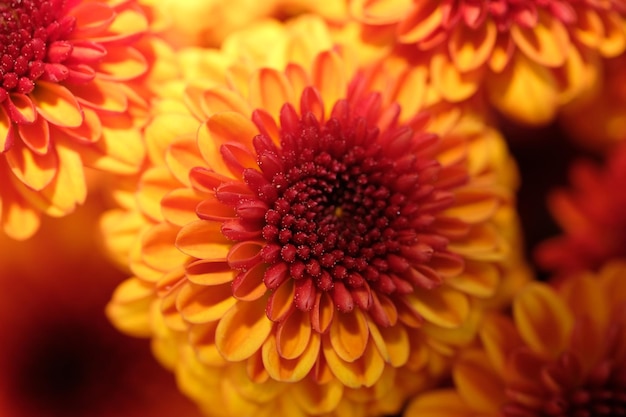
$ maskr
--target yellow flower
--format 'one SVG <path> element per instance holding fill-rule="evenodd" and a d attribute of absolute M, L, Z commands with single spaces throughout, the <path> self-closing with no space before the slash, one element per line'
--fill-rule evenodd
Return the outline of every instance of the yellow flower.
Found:
<path fill-rule="evenodd" d="M 606 264 L 597 275 L 588 272 L 570 277 L 557 288 L 537 282 L 528 285 L 513 302 L 513 318 L 501 315 L 492 316 L 483 324 L 481 332 L 482 347 L 465 351 L 454 367 L 455 388 L 431 392 L 414 400 L 405 412 L 405 416 L 498 416 L 513 417 L 622 415 L 626 406 L 625 390 L 626 386 L 626 340 L 624 308 L 626 304 L 626 265 L 622 261 Z"/>
<path fill-rule="evenodd" d="M 512 264 L 517 261 L 517 236 L 497 230 L 505 217 L 515 231 L 512 209 L 515 173 L 502 139 L 469 109 L 430 108 L 430 119 L 405 93 L 422 89 L 420 78 L 408 70 L 402 78 L 391 77 L 380 65 L 360 66 L 345 46 L 319 51 L 314 41 L 302 42 L 302 32 L 293 28 L 294 41 L 303 48 L 287 48 L 282 60 L 273 56 L 270 65 L 255 66 L 253 55 L 243 54 L 224 65 L 213 62 L 209 78 L 187 88 L 181 101 L 165 99 L 145 133 L 152 166 L 142 174 L 136 195 L 137 211 L 119 210 L 103 218 L 105 234 L 113 234 L 110 245 L 128 253 L 134 276 L 118 287 L 106 312 L 116 326 L 129 334 L 152 337 L 156 356 L 177 374 L 181 388 L 211 415 L 372 415 L 398 412 L 407 396 L 438 381 L 458 347 L 472 342 L 483 307 L 501 297 L 501 291 L 513 277 Z M 125 219 L 129 227 L 107 230 L 117 219 Z M 141 241 L 134 245 L 130 232 L 140 229 Z"/>
<path fill-rule="evenodd" d="M 482 1 L 466 0 L 374 0 L 350 0 L 350 12 L 356 19 L 379 33 L 379 38 L 401 45 L 401 53 L 426 59 L 431 72 L 433 85 L 445 99 L 456 102 L 476 94 L 483 85 L 490 101 L 499 111 L 520 122 L 535 124 L 546 123 L 553 119 L 560 106 L 590 87 L 596 77 L 599 57 L 614 57 L 622 53 L 626 45 L 625 19 L 626 7 L 622 0 L 531 1 L 497 0 Z"/>
<path fill-rule="evenodd" d="M 146 107 L 146 100 L 133 91 L 129 84 L 148 73 L 149 63 L 142 53 L 134 46 L 148 29 L 148 22 L 142 10 L 132 1 L 76 1 L 16 0 L 0 4 L 0 153 L 0 198 L 2 230 L 15 239 L 23 239 L 32 235 L 38 227 L 40 214 L 64 216 L 85 200 L 87 192 L 82 165 L 122 172 L 136 171 L 144 156 L 144 152 L 134 118 L 135 108 Z"/>

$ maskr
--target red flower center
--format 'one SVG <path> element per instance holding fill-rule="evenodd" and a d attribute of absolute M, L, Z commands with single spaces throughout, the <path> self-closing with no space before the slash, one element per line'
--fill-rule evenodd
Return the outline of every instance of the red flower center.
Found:
<path fill-rule="evenodd" d="M 67 67 L 62 63 L 69 58 L 72 51 L 72 45 L 66 41 L 74 29 L 75 25 L 75 18 L 63 14 L 66 8 L 65 0 L 13 0 L 0 3 L 0 102 L 4 101 L 11 93 L 28 94 L 34 89 L 34 81 L 39 79 L 57 82 L 66 79 L 69 74 Z"/>
<path fill-rule="evenodd" d="M 344 99 L 336 103 L 329 118 L 322 122 L 310 110 L 300 116 L 291 104 L 284 105 L 281 111 L 280 147 L 268 135 L 260 134 L 253 139 L 259 170 L 248 168 L 242 172 L 245 182 L 256 198 L 252 201 L 246 198 L 232 199 L 227 189 L 217 189 L 217 199 L 234 207 L 239 217 L 236 225 L 230 224 L 222 228 L 224 236 L 236 241 L 248 240 L 260 234 L 265 242 L 260 258 L 268 267 L 264 274 L 264 284 L 273 291 L 289 278 L 295 280 L 294 305 L 304 312 L 312 308 L 317 292 L 329 292 L 338 311 L 349 312 L 356 306 L 368 311 L 372 303 L 371 291 L 389 295 L 410 293 L 417 286 L 432 288 L 436 283 L 424 279 L 415 267 L 428 263 L 434 252 L 446 252 L 447 240 L 431 232 L 435 214 L 453 204 L 453 195 L 434 186 L 441 168 L 435 160 L 420 156 L 419 149 L 433 144 L 438 138 L 434 135 L 415 132 L 407 126 L 394 126 L 379 132 L 371 115 L 380 97 L 373 95 L 354 106 Z M 311 88 L 304 94 L 318 94 Z"/>

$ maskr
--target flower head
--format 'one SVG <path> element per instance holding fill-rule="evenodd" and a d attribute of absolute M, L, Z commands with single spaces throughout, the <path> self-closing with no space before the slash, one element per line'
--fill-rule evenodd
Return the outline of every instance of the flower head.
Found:
<path fill-rule="evenodd" d="M 546 269 L 564 273 L 578 270 L 595 269 L 611 259 L 626 257 L 626 200 L 622 194 L 615 191 L 621 188 L 626 180 L 626 146 L 622 144 L 614 148 L 607 158 L 606 166 L 600 167 L 588 161 L 576 161 L 571 171 L 571 188 L 553 191 L 548 200 L 552 214 L 565 233 L 561 236 L 551 238 L 540 244 L 535 251 L 537 262 Z"/>
<path fill-rule="evenodd" d="M 487 300 L 498 297 L 516 253 L 516 238 L 497 233 L 497 225 L 511 210 L 513 179 L 509 158 L 500 137 L 471 112 L 433 109 L 430 120 L 409 104 L 403 113 L 404 88 L 417 81 L 410 76 L 389 79 L 379 66 L 361 67 L 341 48 L 308 54 L 301 50 L 280 67 L 235 64 L 226 69 L 224 84 L 188 86 L 183 99 L 188 113 L 162 114 L 146 130 L 146 140 L 164 150 L 159 163 L 143 174 L 137 199 L 152 221 L 145 224 L 141 243 L 131 249 L 131 268 L 136 275 L 118 288 L 107 311 L 116 326 L 130 333 L 154 337 L 157 356 L 177 371 L 182 389 L 206 407 L 224 397 L 225 413 L 274 413 L 289 409 L 307 416 L 323 413 L 367 415 L 397 411 L 408 394 L 436 382 L 456 348 L 473 340 L 476 322 Z M 172 126 L 173 117 L 178 120 L 175 131 L 164 132 L 161 126 Z"/>
<path fill-rule="evenodd" d="M 446 100 L 459 101 L 473 95 L 484 85 L 491 103 L 508 116 L 519 121 L 535 124 L 548 122 L 553 118 L 560 105 L 589 88 L 596 75 L 597 57 L 614 57 L 623 52 L 626 45 L 626 34 L 623 29 L 626 7 L 621 0 L 599 2 L 591 0 L 564 1 L 558 0 L 500 0 L 478 1 L 471 0 L 379 1 L 350 0 L 350 9 L 353 16 L 364 24 L 379 31 L 381 37 L 403 46 L 402 53 L 419 56 L 429 54 L 428 62 L 434 86 Z"/>
<path fill-rule="evenodd" d="M 597 275 L 586 272 L 572 277 L 557 289 L 540 282 L 529 284 L 513 302 L 513 319 L 500 315 L 491 317 L 484 323 L 481 333 L 482 347 L 466 351 L 454 367 L 455 388 L 433 392 L 416 399 L 407 409 L 405 416 L 431 415 L 446 416 L 498 416 L 513 417 L 622 415 L 626 407 L 626 339 L 625 324 L 626 291 L 625 284 L 626 264 L 618 262 L 605 265 Z"/>
<path fill-rule="evenodd" d="M 85 199 L 86 193 L 83 164 L 98 167 L 107 166 L 107 158 L 118 160 L 110 169 L 135 171 L 144 156 L 139 136 L 133 129 L 133 107 L 145 106 L 145 101 L 132 92 L 129 83 L 148 72 L 149 65 L 143 54 L 133 46 L 148 29 L 148 23 L 141 9 L 132 1 L 119 2 L 60 0 L 14 0 L 0 4 L 0 170 L 2 213 L 2 229 L 13 238 L 28 238 L 37 229 L 41 212 L 54 216 L 61 216 L 70 212 Z M 118 152 L 122 146 L 111 139 L 112 134 L 124 144 L 125 152 Z"/>

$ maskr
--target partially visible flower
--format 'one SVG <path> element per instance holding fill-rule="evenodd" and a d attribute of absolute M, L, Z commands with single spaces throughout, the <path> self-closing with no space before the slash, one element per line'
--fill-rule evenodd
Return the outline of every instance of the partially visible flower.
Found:
<path fill-rule="evenodd" d="M 626 196 L 620 191 L 626 183 L 626 143 L 616 147 L 608 154 L 605 166 L 600 167 L 589 161 L 578 161 L 572 166 L 570 178 L 572 188 L 556 190 L 548 198 L 549 208 L 554 218 L 564 231 L 563 235 L 546 240 L 537 247 L 535 253 L 538 264 L 548 270 L 564 273 L 577 270 L 595 269 L 610 259 L 619 258 L 626 259 Z"/>
<path fill-rule="evenodd" d="M 580 146 L 596 151 L 605 152 L 617 144 L 626 140 L 626 74 L 623 70 L 626 66 L 626 55 L 622 54 L 618 57 L 605 61 L 604 71 L 591 92 L 576 100 L 564 108 L 560 118 L 560 124 L 566 132 L 568 136 Z"/>
<path fill-rule="evenodd" d="M 181 388 L 210 414 L 371 415 L 397 412 L 408 395 L 436 383 L 459 346 L 471 343 L 484 305 L 495 301 L 519 268 L 516 229 L 499 230 L 504 221 L 515 227 L 512 200 L 516 173 L 502 138 L 469 108 L 431 107 L 429 119 L 404 88 L 421 84 L 409 70 L 404 77 L 390 77 L 379 65 L 361 67 L 345 46 L 316 52 L 316 42 L 310 40 L 270 61 L 276 65 L 255 65 L 254 53 L 235 60 L 226 69 L 214 64 L 206 79 L 192 82 L 181 100 L 165 100 L 160 105 L 173 111 L 157 113 L 145 132 L 151 165 L 142 175 L 134 198 L 136 210 L 115 212 L 102 220 L 111 246 L 126 248 L 133 276 L 119 287 L 106 311 L 116 326 L 129 334 L 152 337 L 156 357 L 177 373 Z M 123 217 L 134 227 L 112 230 L 107 227 Z M 140 242 L 129 241 L 130 231 L 141 229 Z"/>
<path fill-rule="evenodd" d="M 597 75 L 599 58 L 614 57 L 622 53 L 626 46 L 625 16 L 626 6 L 622 0 L 597 1 L 593 0 L 564 1 L 560 0 L 491 0 L 487 1 L 465 0 L 409 0 L 397 1 L 375 0 L 349 0 L 351 15 L 366 26 L 377 29 L 380 38 L 400 45 L 401 53 L 423 57 L 431 71 L 433 84 L 445 99 L 454 102 L 461 101 L 475 94 L 484 86 L 490 102 L 507 116 L 524 123 L 543 124 L 553 119 L 559 107 L 590 87 Z"/>
<path fill-rule="evenodd" d="M 37 230 L 41 213 L 56 217 L 68 214 L 84 201 L 87 193 L 83 169 L 85 165 L 121 172 L 135 172 L 145 156 L 134 115 L 148 103 L 130 85 L 149 71 L 150 64 L 135 46 L 148 30 L 148 22 L 141 8 L 133 1 L 13 0 L 0 4 L 0 175 L 1 229 L 15 239 L 26 239 Z"/>
<path fill-rule="evenodd" d="M 528 285 L 515 299 L 513 305 L 513 318 L 502 315 L 490 316 L 482 326 L 481 335 L 482 347 L 465 351 L 455 365 L 453 372 L 455 387 L 431 392 L 415 399 L 404 412 L 405 417 L 427 416 L 450 417 L 473 416 L 490 417 L 607 416 L 625 415 L 626 409 L 626 263 L 614 262 L 604 266 L 597 275 L 586 272 L 573 276 L 557 289 L 544 283 L 535 282 Z"/>

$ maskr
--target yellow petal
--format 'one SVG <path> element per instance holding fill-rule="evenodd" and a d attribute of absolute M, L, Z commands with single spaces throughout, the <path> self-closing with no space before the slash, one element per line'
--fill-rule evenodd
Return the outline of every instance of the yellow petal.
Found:
<path fill-rule="evenodd" d="M 407 297 L 418 312 L 425 320 L 443 328 L 455 328 L 461 326 L 465 321 L 469 315 L 470 307 L 469 301 L 466 296 L 456 291 L 444 287 L 440 287 L 432 290 L 424 290 L 416 287 L 414 294 Z"/>
<path fill-rule="evenodd" d="M 155 294 L 154 287 L 150 284 L 141 281 L 134 278 L 125 281 L 116 288 L 111 301 L 106 308 L 106 315 L 118 330 L 136 337 L 147 337 L 151 335 L 150 316 L 150 306 L 155 299 Z"/>
<path fill-rule="evenodd" d="M 450 417 L 466 417 L 474 414 L 470 403 L 466 403 L 456 390 L 452 389 L 442 389 L 429 392 L 418 397 L 410 403 L 403 415 L 407 417 L 439 417 L 443 416 Z"/>
<path fill-rule="evenodd" d="M 339 357 L 346 362 L 353 362 L 362 357 L 368 342 L 369 336 L 367 321 L 364 315 L 358 307 L 351 312 L 336 315 L 330 327 L 330 340 L 333 348 Z"/>
<path fill-rule="evenodd" d="M 74 95 L 71 91 L 59 84 L 47 82 L 38 81 L 36 87 L 30 95 L 37 108 L 38 113 L 52 124 L 65 127 L 77 127 L 81 125 L 83 121 L 83 115 L 81 107 Z"/>
<path fill-rule="evenodd" d="M 127 95 L 119 84 L 114 82 L 96 78 L 89 83 L 72 86 L 72 92 L 76 97 L 80 103 L 97 111 L 104 111 L 112 113 L 122 113 L 128 109 L 129 101 Z"/>
<path fill-rule="evenodd" d="M 466 351 L 454 368 L 454 379 L 455 385 L 460 395 L 464 398 L 471 399 L 472 408 L 478 412 L 487 415 L 498 415 L 501 406 L 506 400 L 504 389 L 505 385 L 500 376 L 491 368 L 487 357 L 484 352 L 476 351 Z"/>
<path fill-rule="evenodd" d="M 626 47 L 626 32 L 624 29 L 624 25 L 623 16 L 618 15 L 616 12 L 610 12 L 601 16 L 604 24 L 604 37 L 601 41 L 600 46 L 600 51 L 603 56 L 609 58 L 615 57 L 621 54 Z"/>
<path fill-rule="evenodd" d="M 8 150 L 12 147 L 15 140 L 15 135 L 12 121 L 11 119 L 4 109 L 4 106 L 0 106 L 0 154 Z"/>
<path fill-rule="evenodd" d="M 428 0 L 417 2 L 412 2 L 412 7 L 403 9 L 402 19 L 397 28 L 398 36 L 398 40 L 403 43 L 412 43 L 419 42 L 428 37 L 441 27 L 443 14 L 440 2 Z"/>
<path fill-rule="evenodd" d="M 573 324 L 573 316 L 561 298 L 556 295 L 553 290 L 544 284 L 538 283 L 531 283 L 515 298 L 513 305 L 513 315 L 518 329 L 526 344 L 536 352 L 554 358 L 562 352 L 568 343 Z"/>
<path fill-rule="evenodd" d="M 466 261 L 463 272 L 457 275 L 446 278 L 446 284 L 458 290 L 475 297 L 486 298 L 492 296 L 498 287 L 500 280 L 501 272 L 498 267 L 490 263 L 475 261 Z"/>
<path fill-rule="evenodd" d="M 409 359 L 411 348 L 408 334 L 406 328 L 401 325 L 386 327 L 378 327 L 368 316 L 368 324 L 370 335 L 380 354 L 386 362 L 397 368 L 405 365 Z"/>
<path fill-rule="evenodd" d="M 542 11 L 539 11 L 539 19 L 536 25 L 531 28 L 525 28 L 518 25 L 513 25 L 510 30 L 511 36 L 517 46 L 527 58 L 542 66 L 551 67 L 559 67 L 564 64 L 570 47 L 571 47 L 568 33 L 563 23 L 557 19 L 548 15 Z"/>
<path fill-rule="evenodd" d="M 17 142 L 10 151 L 4 154 L 8 165 L 15 176 L 26 185 L 36 191 L 40 191 L 51 183 L 57 173 L 59 162 L 56 152 L 52 152 L 42 155 L 34 153 L 21 142 Z"/>
<path fill-rule="evenodd" d="M 309 415 L 322 415 L 325 413 L 332 413 L 337 407 L 343 396 L 344 388 L 342 384 L 338 381 L 334 380 L 324 384 L 318 384 L 310 378 L 307 378 L 293 386 L 293 394 L 298 405 Z"/>
<path fill-rule="evenodd" d="M 198 217 L 195 212 L 196 207 L 203 199 L 190 189 L 184 189 L 180 188 L 172 191 L 166 194 L 160 201 L 160 206 L 164 219 L 176 225 L 181 227 L 188 223 L 192 222 L 198 219 Z"/>
<path fill-rule="evenodd" d="M 146 145 L 149 158 L 152 163 L 156 165 L 164 165 L 168 147 L 175 143 L 179 137 L 194 136 L 200 125 L 199 121 L 190 115 L 172 112 L 172 113 L 157 114 L 150 122 L 145 130 Z M 191 165 L 186 168 L 191 168 Z"/>
<path fill-rule="evenodd" d="M 431 62 L 431 77 L 434 86 L 444 99 L 448 101 L 455 102 L 463 101 L 475 94 L 482 79 L 484 70 L 483 68 L 467 72 L 460 71 L 449 58 L 447 51 L 439 51 L 434 53 Z"/>
<path fill-rule="evenodd" d="M 226 258 L 232 243 L 221 234 L 221 224 L 217 222 L 198 220 L 184 226 L 180 231 L 176 239 L 176 246 L 185 253 L 196 258 L 205 259 Z"/>
<path fill-rule="evenodd" d="M 322 345 L 324 357 L 330 369 L 335 377 L 345 385 L 352 388 L 368 387 L 374 385 L 382 375 L 385 368 L 385 362 L 372 341 L 368 343 L 362 357 L 353 362 L 346 362 L 339 357 L 333 347 L 329 337 L 325 336 L 322 341 Z"/>
<path fill-rule="evenodd" d="M 36 154 L 43 155 L 47 153 L 51 148 L 49 124 L 44 118 L 38 118 L 35 122 L 27 124 L 19 124 L 18 129 L 19 135 L 29 149 Z"/>
<path fill-rule="evenodd" d="M 229 283 L 219 285 L 205 286 L 197 285 L 189 282 L 182 286 L 176 298 L 175 304 L 177 309 L 185 320 L 191 323 L 205 323 L 218 320 L 223 317 L 230 308 L 237 303 L 236 299 L 232 297 L 232 291 Z"/>
<path fill-rule="evenodd" d="M 410 0 L 358 0 L 350 2 L 350 10 L 353 15 L 358 17 L 361 21 L 377 25 L 393 23 L 404 18 L 408 10 L 412 8 L 414 1 Z"/>
<path fill-rule="evenodd" d="M 457 25 L 453 31 L 448 44 L 450 55 L 456 67 L 462 72 L 467 72 L 478 68 L 484 65 L 491 56 L 497 39 L 497 30 L 495 25 L 492 21 L 488 20 L 484 24 L 475 29 L 471 29 L 465 25 Z"/>
<path fill-rule="evenodd" d="M 215 344 L 215 331 L 218 321 L 213 321 L 207 323 L 192 325 L 189 329 L 189 342 L 193 348 L 197 359 L 204 364 L 210 366 L 223 366 L 225 361 L 219 353 Z"/>
<path fill-rule="evenodd" d="M 533 125 L 543 125 L 553 120 L 557 110 L 559 101 L 557 85 L 553 75 L 548 69 L 529 60 L 521 54 L 517 53 L 509 64 L 508 68 L 500 74 L 495 74 L 487 80 L 487 89 L 490 100 L 502 113 L 518 122 Z"/>
<path fill-rule="evenodd" d="M 500 375 L 503 375 L 506 369 L 507 358 L 512 351 L 522 345 L 524 345 L 511 319 L 502 315 L 493 314 L 486 316 L 482 323 L 480 331 L 480 338 L 487 354 L 491 365 Z"/>
<path fill-rule="evenodd" d="M 35 210 L 30 203 L 25 200 L 23 196 L 19 195 L 8 182 L 3 186 L 2 195 L 3 200 L 0 200 L 0 209 L 2 229 L 7 235 L 13 239 L 21 241 L 31 237 L 39 228 L 40 222 L 40 213 Z"/>
<path fill-rule="evenodd" d="M 213 286 L 233 281 L 235 272 L 228 264 L 225 258 L 223 259 L 202 259 L 196 260 L 186 265 L 185 270 L 187 279 L 193 283 L 206 286 Z"/>
<path fill-rule="evenodd" d="M 148 63 L 143 54 L 134 48 L 126 46 L 120 46 L 116 47 L 108 46 L 106 56 L 103 61 L 98 64 L 97 68 L 99 75 L 103 79 L 107 79 L 117 81 L 127 81 L 138 77 L 144 74 L 149 68 Z"/>
<path fill-rule="evenodd" d="M 229 361 L 238 361 L 246 359 L 251 356 L 261 348 L 273 329 L 274 324 L 269 320 L 265 314 L 265 299 L 260 299 L 252 302 L 237 302 L 223 317 L 218 325 L 216 332 L 216 345 L 224 358 Z"/>

